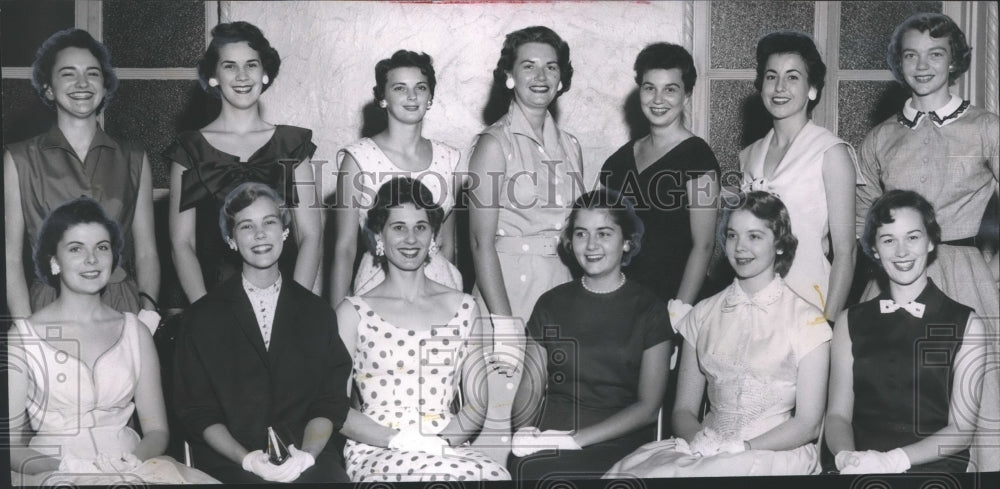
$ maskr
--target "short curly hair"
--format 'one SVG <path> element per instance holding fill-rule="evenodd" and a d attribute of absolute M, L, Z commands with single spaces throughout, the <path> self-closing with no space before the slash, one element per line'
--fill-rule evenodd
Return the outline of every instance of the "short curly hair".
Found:
<path fill-rule="evenodd" d="M 389 58 L 380 60 L 375 66 L 375 77 L 376 83 L 372 90 L 376 101 L 384 100 L 388 74 L 394 68 L 409 67 L 417 68 L 426 77 L 431 97 L 435 95 L 436 81 L 435 70 L 432 63 L 432 58 L 423 52 L 419 53 L 413 51 L 403 50 L 398 50 Z"/>
<path fill-rule="evenodd" d="M 101 225 L 107 229 L 111 243 L 112 253 L 112 269 L 118 266 L 124 245 L 124 241 L 119 224 L 115 221 L 108 217 L 100 203 L 89 197 L 83 196 L 66 202 L 52 210 L 46 217 L 41 226 L 33 251 L 32 257 L 34 262 L 35 274 L 40 281 L 54 288 L 59 289 L 60 279 L 52 273 L 51 264 L 51 258 L 56 255 L 58 245 L 67 231 L 74 226 L 81 224 L 96 223 Z"/>
<path fill-rule="evenodd" d="M 444 219 L 444 211 L 434 197 L 430 190 L 418 180 L 410 177 L 396 177 L 383 184 L 376 193 L 372 207 L 368 210 L 365 225 L 367 243 L 374 256 L 376 247 L 376 240 L 375 236 L 381 233 L 388 219 L 391 208 L 398 207 L 407 204 L 412 204 L 417 208 L 426 210 L 432 233 L 436 238 Z"/>
<path fill-rule="evenodd" d="M 747 211 L 760 220 L 764 221 L 775 237 L 775 250 L 782 252 L 775 256 L 774 269 L 777 274 L 784 277 L 792 265 L 796 252 L 798 241 L 797 237 L 793 234 L 789 214 L 787 208 L 777 195 L 762 191 L 753 191 L 741 194 L 738 198 L 729 203 L 723 198 L 723 209 L 717 230 L 717 240 L 721 248 L 725 249 L 727 229 L 733 213 L 739 211 Z"/>
<path fill-rule="evenodd" d="M 268 198 L 274 201 L 285 229 L 291 225 L 291 213 L 280 196 L 272 187 L 260 182 L 245 182 L 236 187 L 228 193 L 219 212 L 219 225 L 222 237 L 227 243 L 231 238 L 236 216 L 239 212 L 253 204 L 259 198 Z"/>
<path fill-rule="evenodd" d="M 949 41 L 952 68 L 949 73 L 949 85 L 951 85 L 970 68 L 972 51 L 962 30 L 949 16 L 937 13 L 919 13 L 911 16 L 898 25 L 893 32 L 887 51 L 887 63 L 894 77 L 902 86 L 909 88 L 902 71 L 902 54 L 903 48 L 902 41 L 905 33 L 910 30 L 929 33 L 930 37 L 935 38 L 947 37 Z"/>
<path fill-rule="evenodd" d="M 219 51 L 222 46 L 231 43 L 245 42 L 260 55 L 262 67 L 269 78 L 271 82 L 262 86 L 262 92 L 271 87 L 277 77 L 281 63 L 281 59 L 276 49 L 272 46 L 259 28 L 252 24 L 242 21 L 218 24 L 211 30 L 212 40 L 197 65 L 198 76 L 201 87 L 208 93 L 216 98 L 221 98 L 221 89 L 209 85 L 209 79 L 216 76 L 216 71 L 219 60 Z"/>
<path fill-rule="evenodd" d="M 680 70 L 685 93 L 691 95 L 697 79 L 697 73 L 692 56 L 686 49 L 681 46 L 664 42 L 651 44 L 639 52 L 634 64 L 636 84 L 641 87 L 645 73 L 654 69 L 662 69 L 667 70 L 675 68 Z"/>
<path fill-rule="evenodd" d="M 614 189 L 602 187 L 586 193 L 577 198 L 574 202 L 564 228 L 560 236 L 560 245 L 569 256 L 573 256 L 572 243 L 573 231 L 580 210 L 587 209 L 595 210 L 600 209 L 607 210 L 612 221 L 619 226 L 625 239 L 630 245 L 630 249 L 622 254 L 622 266 L 627 266 L 640 251 L 645 229 L 643 223 L 637 215 L 632 201 Z"/>
<path fill-rule="evenodd" d="M 86 49 L 99 61 L 104 81 L 105 95 L 98 107 L 97 114 L 101 112 L 114 97 L 119 87 L 119 80 L 111 63 L 111 53 L 105 45 L 93 38 L 89 32 L 76 28 L 70 28 L 55 33 L 45 40 L 36 52 L 32 67 L 32 85 L 44 104 L 49 107 L 55 107 L 54 102 L 48 99 L 45 95 L 46 88 L 51 85 L 56 57 L 61 50 L 72 47 Z"/>
<path fill-rule="evenodd" d="M 877 199 L 868 210 L 861 239 L 861 246 L 863 253 L 881 267 L 881 262 L 876 256 L 876 244 L 878 229 L 885 224 L 894 222 L 892 214 L 896 209 L 909 208 L 916 210 L 921 216 L 928 236 L 935 248 L 928 254 L 928 265 L 933 262 L 936 257 L 937 246 L 941 243 L 941 228 L 936 220 L 936 216 L 933 206 L 923 196 L 916 192 L 908 190 L 890 190 Z"/>
<path fill-rule="evenodd" d="M 779 54 L 797 54 L 804 60 L 808 72 L 807 79 L 810 86 L 815 89 L 817 93 L 815 99 L 808 102 L 807 108 L 810 112 L 820 101 L 825 83 L 827 68 L 811 36 L 803 32 L 787 30 L 783 30 L 770 33 L 764 36 L 758 41 L 756 49 L 756 77 L 753 85 L 759 93 L 762 89 L 764 76 L 766 69 L 767 62 L 772 55 Z"/>
<path fill-rule="evenodd" d="M 563 88 L 557 92 L 557 97 L 570 89 L 573 72 L 573 68 L 570 59 L 570 47 L 554 30 L 544 26 L 531 26 L 507 34 L 500 55 L 493 73 L 495 85 L 503 87 L 506 81 L 507 73 L 513 71 L 517 55 L 517 49 L 521 46 L 528 43 L 541 43 L 550 45 L 555 49 L 560 70 L 560 80 Z M 510 89 L 505 92 L 511 94 Z"/>

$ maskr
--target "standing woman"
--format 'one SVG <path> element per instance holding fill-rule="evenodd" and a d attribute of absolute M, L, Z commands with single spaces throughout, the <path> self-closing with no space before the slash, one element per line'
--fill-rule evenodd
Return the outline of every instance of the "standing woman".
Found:
<path fill-rule="evenodd" d="M 569 269 L 561 262 L 557 252 L 559 236 L 573 201 L 573 185 L 582 178 L 582 154 L 577 138 L 557 127 L 548 110 L 557 97 L 569 89 L 573 72 L 568 44 L 553 31 L 545 26 L 532 26 L 507 34 L 494 74 L 494 83 L 504 85 L 511 96 L 508 112 L 478 136 L 470 162 L 470 172 L 475 183 L 471 185 L 470 228 L 472 252 L 477 278 L 477 288 L 490 314 L 527 320 L 540 294 L 571 279 Z"/>
<path fill-rule="evenodd" d="M 826 68 L 813 41 L 807 34 L 790 31 L 779 31 L 764 36 L 757 44 L 757 74 L 755 85 L 761 95 L 764 106 L 773 118 L 773 130 L 739 153 L 744 190 L 762 190 L 778 194 L 788 209 L 799 245 L 795 260 L 785 279 L 793 291 L 822 310 L 829 321 L 835 319 L 846 302 L 854 269 L 856 254 L 853 220 L 856 177 L 854 151 L 847 143 L 809 119 L 809 113 L 819 100 L 823 89 Z M 832 253 L 832 263 L 827 257 Z"/>
<path fill-rule="evenodd" d="M 996 199 L 1000 172 L 1000 125 L 998 117 L 950 93 L 949 86 L 970 68 L 971 51 L 964 34 L 951 18 L 941 14 L 923 13 L 910 17 L 895 29 L 888 49 L 887 61 L 897 81 L 908 88 L 911 94 L 900 113 L 879 124 L 865 138 L 861 152 L 861 176 L 864 184 L 858 188 L 857 201 L 858 235 L 862 232 L 866 213 L 883 191 L 901 189 L 917 191 L 932 204 L 941 224 L 941 243 L 938 247 L 936 260 L 928 266 L 927 274 L 945 295 L 974 309 L 994 339 L 1000 334 L 1000 297 L 997 292 L 996 262 L 989 266 L 977 246 L 976 236 L 983 218 L 997 215 Z M 975 470 L 1000 471 L 1000 394 L 1000 370 L 991 368 L 985 381 L 979 431 L 982 438 L 973 443 L 971 458 Z M 869 299 L 879 294 L 874 282 L 862 297 Z M 1000 354 L 996 338 L 989 351 L 992 358 Z"/>
<path fill-rule="evenodd" d="M 423 118 L 432 106 L 436 80 L 431 58 L 425 54 L 400 49 L 390 58 L 379 61 L 375 67 L 376 84 L 373 89 L 376 100 L 387 116 L 388 128 L 371 138 L 363 138 L 338 152 L 337 197 L 337 229 L 331 280 L 332 303 L 335 308 L 347 295 L 362 295 L 386 278 L 383 269 L 375 261 L 370 253 L 365 253 L 351 288 L 353 267 L 358 249 L 358 237 L 377 189 L 392 178 L 406 176 L 420 180 L 432 193 L 434 200 L 447 214 L 431 252 L 431 262 L 424 270 L 431 279 L 455 289 L 462 290 L 461 274 L 452 263 L 455 258 L 455 222 L 450 212 L 455 203 L 456 189 L 455 174 L 461 159 L 460 151 L 443 143 L 422 137 Z"/>
<path fill-rule="evenodd" d="M 36 243 L 42 221 L 56 206 L 83 195 L 90 196 L 102 205 L 110 217 L 120 224 L 127 251 L 101 294 L 102 301 L 117 310 L 137 313 L 143 308 L 152 310 L 159 289 L 160 271 L 153 224 L 151 171 L 145 152 L 140 145 L 129 141 L 119 141 L 106 134 L 98 124 L 97 117 L 118 89 L 118 79 L 110 63 L 110 52 L 83 29 L 69 29 L 52 34 L 39 48 L 32 67 L 32 83 L 44 103 L 56 110 L 56 124 L 47 133 L 8 146 L 4 156 L 7 301 L 13 317 L 26 317 L 55 300 L 58 291 L 37 280 L 28 285 L 24 277 L 23 242 Z M 135 268 L 135 280 L 125 271 Z"/>
<path fill-rule="evenodd" d="M 713 252 L 719 190 L 719 165 L 714 153 L 704 140 L 693 135 L 684 125 L 685 108 L 693 90 L 697 75 L 692 57 L 683 47 L 665 42 L 649 45 L 638 54 L 634 65 L 641 109 L 650 124 L 650 134 L 621 146 L 604 164 L 601 174 L 602 184 L 637 198 L 637 213 L 645 225 L 644 247 L 626 270 L 627 275 L 648 287 L 673 310 L 682 311 L 697 301 Z"/>
<path fill-rule="evenodd" d="M 914 191 L 890 190 L 873 203 L 862 237 L 863 251 L 880 265 L 889 287 L 876 298 L 847 309 L 836 322 L 832 345 L 831 375 L 825 429 L 826 441 L 841 473 L 962 472 L 968 467 L 968 450 L 976 425 L 978 392 L 986 362 L 983 345 L 984 326 L 971 309 L 947 297 L 927 275 L 940 243 L 942 233 L 930 204 Z M 947 359 L 945 363 L 927 361 L 932 352 Z M 934 333 L 948 328 L 949 334 Z"/>
<path fill-rule="evenodd" d="M 201 130 L 182 132 L 164 155 L 173 161 L 171 169 L 169 223 L 174 260 L 181 285 L 191 304 L 240 269 L 242 263 L 238 255 L 227 250 L 218 227 L 219 211 L 227 194 L 239 184 L 249 181 L 264 183 L 275 189 L 288 205 L 298 200 L 285 177 L 294 166 L 293 182 L 312 181 L 313 175 L 310 159 L 316 148 L 311 141 L 311 130 L 293 126 L 273 125 L 261 118 L 259 104 L 261 94 L 271 86 L 277 76 L 281 60 L 275 50 L 257 27 L 245 22 L 218 24 L 212 31 L 213 38 L 198 66 L 199 79 L 203 88 L 211 95 L 222 100 L 221 114 Z M 317 271 L 321 263 L 321 212 L 307 208 L 293 208 L 293 239 L 281 258 L 280 265 L 287 275 L 308 289 L 318 292 Z"/>

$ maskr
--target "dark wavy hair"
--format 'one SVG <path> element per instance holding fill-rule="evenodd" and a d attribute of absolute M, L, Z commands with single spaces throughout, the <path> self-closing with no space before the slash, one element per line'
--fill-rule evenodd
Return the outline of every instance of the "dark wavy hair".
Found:
<path fill-rule="evenodd" d="M 111 57 L 110 52 L 106 46 L 92 37 L 90 33 L 84 30 L 76 28 L 70 28 L 55 33 L 43 42 L 36 52 L 32 67 L 32 85 L 44 104 L 49 107 L 54 107 L 54 102 L 48 99 L 45 95 L 46 88 L 51 85 L 55 60 L 59 52 L 67 48 L 74 47 L 86 49 L 97 59 L 100 65 L 104 81 L 105 95 L 97 110 L 98 115 L 114 97 L 119 86 L 119 80 L 111 64 Z"/>
<path fill-rule="evenodd" d="M 398 207 L 407 204 L 412 204 L 418 209 L 422 209 L 426 211 L 432 234 L 436 237 L 444 219 L 444 212 L 440 205 L 436 202 L 430 190 L 418 180 L 408 177 L 397 177 L 388 181 L 381 186 L 376 193 L 372 207 L 368 210 L 365 224 L 367 243 L 374 256 L 377 242 L 375 236 L 382 231 L 388 219 L 391 208 Z M 374 257 L 384 265 L 384 257 Z"/>
<path fill-rule="evenodd" d="M 911 29 L 920 32 L 928 32 L 932 38 L 948 37 L 951 54 L 951 68 L 949 72 L 949 86 L 969 69 L 972 56 L 972 50 L 967 41 L 965 34 L 955 22 L 947 15 L 927 12 L 915 14 L 909 17 L 896 27 L 892 35 L 887 51 L 887 64 L 897 82 L 909 89 L 902 72 L 902 40 L 905 33 Z"/>
<path fill-rule="evenodd" d="M 267 90 L 274 82 L 277 77 L 281 62 L 278 52 L 271 45 L 260 29 L 252 24 L 242 21 L 218 24 L 211 30 L 212 40 L 197 65 L 198 78 L 202 88 L 215 98 L 221 98 L 221 90 L 217 87 L 210 87 L 208 80 L 216 76 L 216 70 L 219 59 L 219 51 L 222 46 L 231 43 L 245 42 L 259 54 L 264 71 L 270 79 L 270 83 L 262 85 L 262 92 Z"/>
<path fill-rule="evenodd" d="M 697 73 L 693 59 L 689 52 L 681 46 L 664 42 L 651 44 L 639 52 L 634 64 L 636 84 L 641 87 L 645 73 L 654 69 L 662 69 L 667 70 L 676 68 L 681 71 L 685 94 L 691 95 L 697 79 Z"/>
<path fill-rule="evenodd" d="M 916 210 L 921 216 L 929 238 L 935 248 L 928 254 L 928 265 L 933 262 L 936 257 L 937 248 L 941 241 L 941 228 L 936 220 L 936 216 L 933 206 L 923 196 L 916 192 L 907 190 L 892 190 L 885 193 L 874 202 L 867 213 L 861 241 L 862 252 L 881 267 L 881 262 L 876 256 L 875 244 L 877 239 L 878 229 L 885 224 L 894 222 L 892 214 L 895 209 L 910 208 Z"/>
<path fill-rule="evenodd" d="M 727 204 L 727 200 L 723 198 L 723 209 L 717 230 L 717 240 L 720 246 L 725 250 L 726 233 L 732 214 L 737 211 L 748 211 L 757 218 L 764 221 L 775 237 L 775 249 L 782 253 L 775 255 L 774 266 L 775 272 L 784 277 L 792 265 L 797 247 L 798 240 L 792 231 L 789 214 L 785 204 L 774 194 L 762 191 L 753 191 L 742 194 L 732 203 Z"/>
<path fill-rule="evenodd" d="M 586 193 L 577 198 L 573 204 L 565 226 L 560 236 L 560 245 L 569 256 L 573 256 L 572 243 L 573 231 L 579 211 L 583 209 L 602 209 L 607 210 L 612 221 L 620 227 L 626 242 L 630 244 L 630 249 L 622 254 L 622 266 L 627 266 L 640 251 L 642 239 L 645 231 L 643 222 L 637 216 L 632 201 L 615 190 L 604 187 Z"/>
<path fill-rule="evenodd" d="M 827 69 L 811 36 L 803 32 L 787 30 L 783 30 L 766 34 L 758 42 L 756 49 L 756 77 L 754 85 L 758 92 L 762 91 L 763 80 L 768 59 L 774 54 L 797 54 L 804 60 L 808 72 L 807 79 L 810 87 L 816 89 L 817 94 L 815 100 L 809 100 L 807 107 L 810 112 L 819 103 L 825 83 L 825 78 Z"/>
<path fill-rule="evenodd" d="M 101 204 L 89 197 L 83 196 L 62 204 L 51 211 L 42 223 L 33 251 L 33 259 L 36 276 L 44 283 L 59 290 L 60 281 L 58 277 L 51 272 L 51 258 L 56 255 L 58 245 L 65 234 L 71 227 L 80 224 L 97 223 L 106 228 L 110 238 L 113 258 L 112 263 L 112 270 L 118 265 L 124 244 L 124 240 L 118 223 L 107 216 Z"/>
<path fill-rule="evenodd" d="M 411 67 L 419 69 L 422 74 L 426 77 L 432 99 L 433 98 L 436 86 L 436 77 L 431 57 L 423 52 L 419 53 L 413 51 L 403 50 L 398 50 L 389 58 L 380 60 L 375 66 L 375 77 L 376 83 L 372 90 L 376 101 L 384 100 L 388 74 L 392 69 L 404 67 Z"/>
<path fill-rule="evenodd" d="M 268 198 L 274 201 L 285 229 L 289 228 L 291 221 L 291 215 L 283 200 L 275 190 L 266 184 L 258 182 L 245 182 L 236 187 L 227 194 L 219 213 L 219 226 L 223 239 L 228 242 L 231 238 L 236 216 L 241 211 L 253 204 L 259 198 Z"/>
<path fill-rule="evenodd" d="M 570 59 L 570 47 L 554 30 L 544 26 L 531 26 L 507 34 L 500 55 L 493 73 L 495 85 L 501 87 L 505 85 L 507 74 L 513 70 L 518 48 L 526 43 L 541 43 L 550 45 L 555 49 L 560 70 L 560 79 L 563 88 L 557 92 L 557 97 L 570 89 L 573 72 L 573 68 Z M 508 90 L 504 93 L 510 94 L 512 90 Z"/>

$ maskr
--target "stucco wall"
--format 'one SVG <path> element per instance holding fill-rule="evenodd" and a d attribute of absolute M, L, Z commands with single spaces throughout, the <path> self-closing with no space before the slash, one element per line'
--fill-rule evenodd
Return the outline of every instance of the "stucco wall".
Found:
<path fill-rule="evenodd" d="M 559 125 L 579 138 L 588 170 L 598 167 L 617 148 L 628 140 L 629 132 L 624 113 L 624 101 L 635 88 L 632 67 L 636 54 L 646 45 L 659 40 L 683 44 L 683 2 L 614 2 L 490 3 L 290 2 L 222 2 L 221 21 L 244 20 L 259 26 L 282 56 L 281 72 L 275 85 L 262 98 L 263 115 L 269 122 L 299 125 L 313 129 L 318 150 L 314 159 L 334 162 L 338 149 L 360 137 L 365 105 L 373 102 L 374 64 L 399 49 L 422 50 L 433 57 L 438 80 L 434 104 L 425 121 L 424 134 L 466 151 L 475 135 L 485 126 L 481 116 L 492 84 L 492 73 L 506 33 L 532 24 L 552 27 L 569 43 L 575 71 L 571 89 L 558 100 Z"/>

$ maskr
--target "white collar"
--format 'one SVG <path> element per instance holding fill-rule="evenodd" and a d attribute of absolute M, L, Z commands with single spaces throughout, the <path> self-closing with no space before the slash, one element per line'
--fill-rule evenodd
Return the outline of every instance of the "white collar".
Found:
<path fill-rule="evenodd" d="M 913 107 L 913 101 L 912 97 L 908 99 L 903 106 L 901 123 L 911 128 L 917 127 L 926 115 L 937 127 L 941 127 L 950 123 L 959 118 L 965 111 L 969 104 L 960 97 L 952 93 L 950 100 L 943 106 L 935 110 L 926 113 L 919 111 Z"/>

